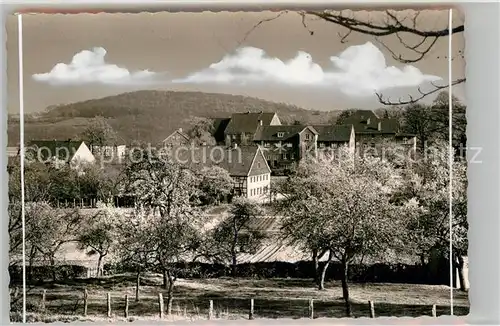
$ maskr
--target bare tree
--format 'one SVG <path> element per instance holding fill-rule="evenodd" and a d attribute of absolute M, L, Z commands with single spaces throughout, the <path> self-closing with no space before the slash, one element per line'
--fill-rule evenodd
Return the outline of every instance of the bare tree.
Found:
<path fill-rule="evenodd" d="M 97 276 L 99 277 L 103 275 L 103 260 L 110 252 L 116 240 L 116 234 L 115 229 L 118 222 L 117 213 L 112 207 L 101 207 L 96 214 L 93 215 L 86 219 L 80 233 L 77 238 L 80 250 L 87 250 L 88 256 L 96 255 L 98 256 L 97 269 Z"/>
<path fill-rule="evenodd" d="M 348 281 L 349 265 L 357 258 L 368 256 L 381 258 L 390 249 L 397 250 L 404 238 L 404 216 L 390 201 L 390 196 L 397 184 L 396 173 L 389 162 L 367 157 L 364 158 L 302 162 L 299 166 L 297 173 L 290 177 L 280 188 L 280 193 L 285 197 L 279 208 L 286 218 L 282 230 L 291 239 L 311 251 L 327 253 L 328 257 L 322 269 L 319 289 L 324 289 L 324 280 L 327 268 L 332 261 L 336 260 L 341 263 L 342 269 L 341 283 L 347 316 L 351 317 L 351 308 Z"/>
<path fill-rule="evenodd" d="M 205 204 L 214 204 L 218 205 L 223 198 L 227 198 L 233 191 L 234 187 L 234 181 L 229 174 L 227 170 L 217 166 L 207 167 L 203 168 L 200 172 L 200 189 L 202 193 L 201 195 Z"/>
<path fill-rule="evenodd" d="M 113 128 L 109 123 L 107 119 L 101 116 L 97 116 L 92 119 L 86 129 L 83 131 L 82 136 L 85 141 L 87 141 L 94 153 L 93 147 L 97 146 L 101 147 L 107 145 L 112 145 L 117 139 L 117 134 Z"/>
<path fill-rule="evenodd" d="M 295 11 L 301 18 L 302 24 L 313 37 L 315 31 L 309 27 L 309 21 L 313 19 L 340 26 L 344 28 L 345 32 L 337 34 L 341 43 L 346 43 L 351 33 L 356 33 L 373 36 L 378 43 L 390 53 L 395 60 L 405 64 L 419 62 L 429 55 L 439 39 L 447 37 L 451 34 L 459 34 L 464 32 L 464 24 L 460 24 L 449 29 L 449 27 L 430 29 L 426 28 L 426 24 L 421 21 L 425 15 L 420 11 L 408 11 L 387 10 L 375 13 L 359 12 L 348 10 L 335 10 L 309 11 Z M 395 101 L 380 93 L 376 93 L 380 102 L 385 105 L 402 105 L 414 103 L 428 96 L 448 88 L 448 84 L 440 84 L 432 83 L 431 90 L 424 90 L 419 87 L 417 96 L 408 95 L 406 99 L 401 98 Z M 260 21 L 251 28 L 245 35 L 244 40 L 257 28 L 263 24 L 279 18 L 291 11 L 285 10 L 277 13 L 272 17 Z M 401 48 L 397 49 L 387 45 L 384 39 L 388 37 L 396 37 Z M 451 85 L 457 85 L 465 82 L 467 78 L 457 78 Z M 463 51 L 459 51 L 458 56 L 463 58 Z"/>
<path fill-rule="evenodd" d="M 205 255 L 217 261 L 230 261 L 232 277 L 236 277 L 236 270 L 238 262 L 237 258 L 240 253 L 254 253 L 257 251 L 265 237 L 265 234 L 252 227 L 251 222 L 260 215 L 262 215 L 263 211 L 258 204 L 245 198 L 237 198 L 232 204 L 230 208 L 229 215 L 218 225 L 214 229 L 211 234 L 212 238 L 211 241 L 207 241 Z"/>

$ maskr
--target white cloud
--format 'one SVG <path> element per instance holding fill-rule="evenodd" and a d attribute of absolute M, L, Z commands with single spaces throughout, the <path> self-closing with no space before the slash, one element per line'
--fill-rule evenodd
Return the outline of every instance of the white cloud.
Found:
<path fill-rule="evenodd" d="M 53 85 L 74 84 L 98 83 L 107 84 L 126 84 L 149 81 L 155 76 L 156 73 L 146 70 L 132 72 L 125 68 L 114 64 L 106 63 L 104 59 L 107 52 L 103 47 L 97 47 L 90 50 L 84 50 L 75 54 L 69 64 L 63 63 L 57 63 L 49 72 L 32 75 L 34 79 L 40 82 L 45 82 Z"/>
<path fill-rule="evenodd" d="M 432 81 L 440 80 L 440 77 L 424 74 L 414 66 L 406 66 L 401 69 L 393 66 L 387 66 L 383 53 L 370 42 L 364 44 L 349 47 L 338 55 L 330 57 L 331 65 L 328 69 L 324 69 L 318 64 L 313 61 L 310 54 L 300 51 L 293 59 L 285 61 L 267 56 L 264 50 L 251 47 L 240 48 L 235 53 L 226 55 L 222 60 L 211 65 L 207 68 L 182 79 L 173 80 L 178 83 L 216 83 L 245 85 L 263 83 L 275 83 L 290 86 L 307 86 L 339 89 L 344 94 L 355 96 L 366 96 L 373 95 L 374 91 L 380 91 L 393 88 L 408 87 L 414 87 Z"/>

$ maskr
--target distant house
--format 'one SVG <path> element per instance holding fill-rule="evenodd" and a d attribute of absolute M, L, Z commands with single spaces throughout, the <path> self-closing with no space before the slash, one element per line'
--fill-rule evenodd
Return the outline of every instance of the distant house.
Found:
<path fill-rule="evenodd" d="M 346 146 L 354 150 L 356 138 L 355 137 L 355 133 L 353 125 L 314 125 L 313 127 L 318 133 L 318 138 L 317 142 L 318 150 L 321 150 L 329 148 L 337 148 L 341 146 Z"/>
<path fill-rule="evenodd" d="M 26 150 L 26 157 L 31 160 L 37 160 L 46 163 L 53 162 L 59 164 L 59 163 L 68 164 L 74 167 L 79 167 L 83 164 L 90 164 L 95 162 L 95 157 L 84 141 L 80 141 L 68 140 L 64 141 L 56 140 L 36 140 L 28 143 Z"/>
<path fill-rule="evenodd" d="M 240 146 L 234 145 L 230 147 L 220 146 L 204 146 L 197 148 L 193 151 L 173 149 L 174 159 L 182 164 L 186 164 L 195 170 L 200 170 L 205 167 L 218 166 L 226 170 L 233 179 L 235 188 L 234 193 L 235 196 L 241 196 L 261 202 L 268 201 L 270 197 L 270 190 L 271 170 L 267 163 L 262 149 L 258 146 Z"/>
<path fill-rule="evenodd" d="M 161 146 L 166 147 L 172 147 L 191 144 L 190 143 L 190 139 L 188 135 L 183 132 L 182 128 L 179 128 L 167 137 L 161 142 Z"/>
<path fill-rule="evenodd" d="M 411 134 L 401 132 L 399 121 L 397 119 L 385 118 L 379 118 L 372 110 L 356 110 L 351 113 L 351 115 L 343 120 L 341 124 L 349 124 L 353 125 L 356 136 L 356 143 L 359 148 L 368 147 L 374 147 L 383 140 L 388 140 L 393 141 L 398 144 L 408 146 L 409 148 L 416 149 L 416 136 Z"/>
<path fill-rule="evenodd" d="M 258 127 L 261 126 L 270 126 L 281 125 L 281 121 L 275 112 L 257 112 L 257 113 L 249 111 L 245 113 L 236 113 L 232 115 L 224 131 L 225 145 L 230 146 L 236 143 L 241 146 L 244 146 L 253 144 L 253 138 Z"/>
<path fill-rule="evenodd" d="M 303 158 L 308 154 L 316 156 L 317 152 L 317 145 L 318 133 L 312 126 L 292 125 L 259 125 L 253 137 L 254 142 L 263 148 L 267 161 L 271 168 L 278 170 L 281 169 L 290 169 L 294 163 Z"/>
<path fill-rule="evenodd" d="M 89 148 L 91 148 L 91 152 L 97 157 L 105 159 L 115 158 L 119 160 L 124 158 L 126 154 L 126 148 L 127 146 L 123 144 L 119 145 L 115 144 L 110 144 L 108 145 L 102 145 L 104 146 L 97 145 L 93 145 Z"/>

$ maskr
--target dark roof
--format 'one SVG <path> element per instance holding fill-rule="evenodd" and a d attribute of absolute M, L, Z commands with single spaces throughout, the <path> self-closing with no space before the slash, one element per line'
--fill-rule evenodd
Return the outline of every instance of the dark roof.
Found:
<path fill-rule="evenodd" d="M 373 111 L 369 110 L 355 110 L 349 117 L 345 118 L 342 122 L 344 124 L 352 124 L 354 127 L 356 133 L 363 134 L 395 134 L 399 132 L 400 127 L 399 123 L 397 119 L 387 118 L 379 118 Z M 379 129 L 379 122 L 381 127 L 379 131 Z"/>
<path fill-rule="evenodd" d="M 350 139 L 353 126 L 351 125 L 314 125 L 313 128 L 319 133 L 318 137 L 318 141 L 323 142 L 348 142 Z"/>
<path fill-rule="evenodd" d="M 259 121 L 262 121 L 262 125 L 269 125 L 276 113 L 270 112 L 260 112 L 256 113 L 252 112 L 248 112 L 246 113 L 236 113 L 232 115 L 230 120 L 226 128 L 225 132 L 230 134 L 239 133 L 254 133 L 259 125 Z"/>
<path fill-rule="evenodd" d="M 217 118 L 215 119 L 214 120 L 214 131 L 213 136 L 217 142 L 222 142 L 225 140 L 224 133 L 225 130 L 230 121 L 230 118 Z"/>
<path fill-rule="evenodd" d="M 254 137 L 254 141 L 273 141 L 286 140 L 291 138 L 295 136 L 304 130 L 304 129 L 309 128 L 313 131 L 313 133 L 317 134 L 317 132 L 314 128 L 310 126 L 298 125 L 278 125 L 276 126 L 259 126 L 256 131 Z M 278 137 L 278 133 L 284 133 L 283 137 Z"/>
<path fill-rule="evenodd" d="M 36 140 L 28 143 L 27 146 L 36 151 L 38 156 L 39 154 L 42 160 L 46 160 L 58 156 L 58 158 L 67 161 L 71 160 L 83 141 L 77 141 L 69 140 L 65 141 L 51 140 Z M 28 151 L 28 148 L 25 150 Z"/>
<path fill-rule="evenodd" d="M 186 164 L 195 170 L 201 169 L 204 167 L 218 166 L 228 171 L 231 176 L 247 176 L 249 174 L 256 155 L 263 155 L 262 152 L 258 146 L 253 145 L 251 146 L 239 146 L 235 148 L 234 147 L 218 146 L 202 146 L 194 148 L 194 150 L 183 150 L 177 151 L 177 147 L 172 148 L 170 153 L 174 153 L 174 160 L 175 160 L 182 164 Z"/>

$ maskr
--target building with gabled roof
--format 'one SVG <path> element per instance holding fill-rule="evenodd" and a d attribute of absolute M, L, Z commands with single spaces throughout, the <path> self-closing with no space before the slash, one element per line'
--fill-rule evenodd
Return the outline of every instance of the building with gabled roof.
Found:
<path fill-rule="evenodd" d="M 241 145 L 251 145 L 253 142 L 253 137 L 256 131 L 259 126 L 268 126 L 281 125 L 281 121 L 275 112 L 257 112 L 257 113 L 249 111 L 245 113 L 236 113 L 232 115 L 224 131 L 225 142 L 228 147 L 234 143 Z"/>
<path fill-rule="evenodd" d="M 268 164 L 272 167 L 275 172 L 284 172 L 293 168 L 293 165 L 299 160 L 303 158 L 307 155 L 312 155 L 316 156 L 318 133 L 313 126 L 295 125 L 279 125 L 277 126 L 259 126 L 256 131 L 254 137 L 254 142 L 260 145 L 264 150 Z"/>
<path fill-rule="evenodd" d="M 190 142 L 190 138 L 187 134 L 183 132 L 182 128 L 179 128 L 172 133 L 161 142 L 162 147 L 168 147 L 184 145 L 188 145 Z"/>
<path fill-rule="evenodd" d="M 398 144 L 407 146 L 416 150 L 416 137 L 415 135 L 402 132 L 398 119 L 388 118 L 379 118 L 372 110 L 353 110 L 350 115 L 342 120 L 342 124 L 352 124 L 356 135 L 356 140 L 357 146 L 361 148 L 366 147 L 374 147 L 383 140 L 389 140 L 394 141 Z"/>
<path fill-rule="evenodd" d="M 267 163 L 262 149 L 258 145 L 242 146 L 234 145 L 230 147 L 222 146 L 207 146 L 193 147 L 188 149 L 184 147 L 172 147 L 169 152 L 170 157 L 177 162 L 188 166 L 194 170 L 200 170 L 206 167 L 218 166 L 226 170 L 233 179 L 235 188 L 234 196 L 241 196 L 263 202 L 269 200 L 270 179 L 271 169 Z"/>
<path fill-rule="evenodd" d="M 319 149 L 330 147 L 331 148 L 336 148 L 340 146 L 346 145 L 351 148 L 355 148 L 355 133 L 353 125 L 316 125 L 312 126 L 318 131 L 318 141 L 317 139 Z"/>

